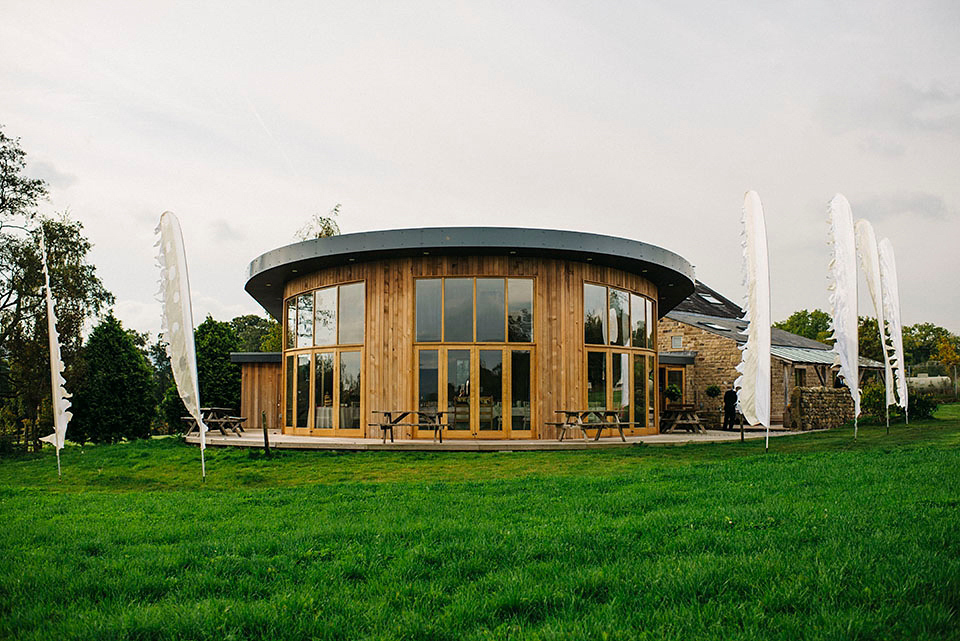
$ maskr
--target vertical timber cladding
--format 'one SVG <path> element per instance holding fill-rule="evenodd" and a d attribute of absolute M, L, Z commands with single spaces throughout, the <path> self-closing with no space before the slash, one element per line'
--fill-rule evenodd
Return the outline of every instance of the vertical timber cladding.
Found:
<path fill-rule="evenodd" d="M 584 372 L 585 352 L 583 328 L 583 282 L 602 284 L 635 292 L 657 301 L 657 287 L 641 276 L 613 268 L 583 262 L 516 256 L 427 256 L 379 260 L 332 267 L 291 280 L 285 285 L 284 298 L 322 287 L 360 281 L 365 281 L 366 307 L 363 421 L 366 437 L 378 437 L 377 429 L 365 426 L 377 420 L 375 410 L 416 408 L 415 383 L 416 368 L 414 344 L 415 320 L 414 279 L 451 276 L 472 277 L 525 277 L 534 279 L 534 312 L 535 372 L 532 394 L 536 401 L 531 418 L 534 438 L 556 439 L 555 427 L 544 426 L 544 421 L 556 421 L 556 410 L 585 406 Z M 404 439 L 413 438 L 412 428 L 396 429 L 396 436 Z"/>

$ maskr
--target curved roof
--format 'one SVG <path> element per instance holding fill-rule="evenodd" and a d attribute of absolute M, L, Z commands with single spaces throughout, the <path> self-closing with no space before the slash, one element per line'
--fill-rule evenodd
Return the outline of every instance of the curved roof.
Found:
<path fill-rule="evenodd" d="M 423 255 L 511 255 L 556 258 L 595 263 L 642 275 L 658 287 L 659 295 L 658 313 L 661 317 L 694 291 L 694 270 L 692 265 L 679 255 L 656 246 L 633 240 L 583 232 L 519 228 L 471 227 L 449 227 L 390 230 L 356 233 L 310 240 L 274 249 L 254 259 L 250 264 L 245 290 L 275 318 L 281 318 L 284 288 L 286 282 L 300 275 L 351 262 Z"/>

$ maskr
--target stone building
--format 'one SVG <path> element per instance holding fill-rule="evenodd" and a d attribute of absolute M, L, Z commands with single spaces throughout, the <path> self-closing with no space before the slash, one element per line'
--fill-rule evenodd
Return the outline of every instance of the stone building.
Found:
<path fill-rule="evenodd" d="M 696 280 L 694 292 L 661 319 L 657 329 L 659 360 L 659 386 L 661 390 L 673 383 L 682 389 L 684 402 L 693 404 L 709 418 L 711 410 L 721 410 L 723 397 L 711 398 L 706 395 L 707 388 L 715 384 L 724 390 L 731 389 L 738 375 L 736 368 L 741 358 L 740 346 L 746 342 L 746 336 L 741 333 L 747 326 L 740 307 L 701 282 Z M 783 423 L 793 389 L 797 387 L 833 387 L 836 375 L 833 353 L 830 346 L 774 327 L 771 336 L 771 423 Z M 882 369 L 882 363 L 861 358 L 861 369 Z"/>

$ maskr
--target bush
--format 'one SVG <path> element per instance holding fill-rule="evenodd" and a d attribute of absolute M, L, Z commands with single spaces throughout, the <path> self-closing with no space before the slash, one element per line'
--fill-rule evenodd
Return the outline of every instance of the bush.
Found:
<path fill-rule="evenodd" d="M 708 397 L 713 398 L 717 398 L 722 394 L 722 389 L 717 385 L 710 385 L 705 389 L 705 393 Z"/>
<path fill-rule="evenodd" d="M 663 391 L 666 398 L 672 402 L 678 402 L 682 397 L 682 392 L 680 388 L 675 384 L 671 384 Z"/>
<path fill-rule="evenodd" d="M 885 384 L 881 381 L 867 383 L 861 390 L 861 412 L 865 417 L 869 417 L 884 423 L 886 419 L 885 404 L 886 397 Z M 916 420 L 931 419 L 939 404 L 932 395 L 909 389 L 908 394 L 908 407 L 909 417 Z M 904 421 L 904 411 L 899 405 L 891 405 L 890 410 L 890 422 L 899 422 Z"/>

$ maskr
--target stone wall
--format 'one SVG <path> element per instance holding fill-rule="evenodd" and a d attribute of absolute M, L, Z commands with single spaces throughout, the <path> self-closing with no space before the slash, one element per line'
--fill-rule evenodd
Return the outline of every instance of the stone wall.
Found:
<path fill-rule="evenodd" d="M 790 403 L 783 424 L 791 429 L 802 430 L 825 429 L 838 427 L 853 419 L 854 406 L 852 396 L 847 388 L 809 387 L 796 387 L 792 390 Z"/>

